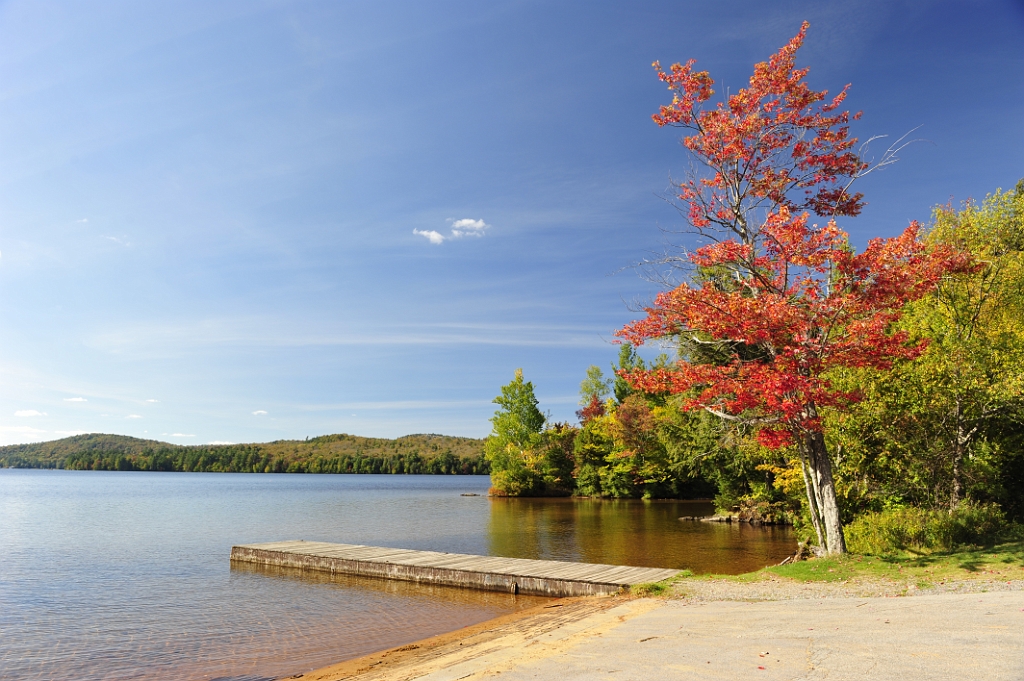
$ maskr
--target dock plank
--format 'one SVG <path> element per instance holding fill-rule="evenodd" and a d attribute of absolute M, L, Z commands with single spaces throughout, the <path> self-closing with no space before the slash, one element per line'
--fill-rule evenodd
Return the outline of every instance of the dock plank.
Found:
<path fill-rule="evenodd" d="M 638 583 L 661 581 L 677 575 L 679 570 L 668 569 L 487 556 L 296 540 L 232 546 L 231 561 L 291 567 L 342 574 L 349 574 L 480 589 L 553 596 L 610 594 Z"/>

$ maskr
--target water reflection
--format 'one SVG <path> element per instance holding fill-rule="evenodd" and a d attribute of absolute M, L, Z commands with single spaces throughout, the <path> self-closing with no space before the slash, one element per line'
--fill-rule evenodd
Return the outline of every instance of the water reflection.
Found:
<path fill-rule="evenodd" d="M 680 517 L 713 515 L 714 509 L 710 502 L 570 499 L 521 499 L 495 498 L 490 500 L 490 515 L 488 525 L 488 554 L 502 556 L 687 569 L 700 573 L 739 574 L 779 562 L 794 551 L 796 543 L 790 528 L 680 521 Z"/>

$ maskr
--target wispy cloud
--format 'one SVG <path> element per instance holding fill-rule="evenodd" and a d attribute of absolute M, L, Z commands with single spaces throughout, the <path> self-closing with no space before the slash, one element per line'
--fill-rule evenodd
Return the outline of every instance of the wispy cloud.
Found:
<path fill-rule="evenodd" d="M 157 403 L 160 401 L 156 399 L 148 399 L 144 401 L 147 403 Z"/>
<path fill-rule="evenodd" d="M 20 417 L 27 417 L 44 416 L 47 414 L 45 412 L 41 412 L 33 409 L 27 410 L 18 410 L 14 412 L 14 415 Z"/>
<path fill-rule="evenodd" d="M 130 414 L 126 416 L 126 418 L 131 419 L 139 419 L 144 418 L 140 415 L 134 414 Z"/>
<path fill-rule="evenodd" d="M 258 416 L 266 415 L 269 413 L 265 410 L 257 410 L 252 412 L 253 415 Z"/>
<path fill-rule="evenodd" d="M 89 222 L 88 218 L 81 218 L 83 219 L 76 220 L 75 223 L 87 223 Z"/>
<path fill-rule="evenodd" d="M 481 219 L 473 219 L 469 218 L 457 219 L 458 220 L 449 218 L 448 221 L 451 225 L 450 234 L 446 236 L 435 230 L 424 230 L 414 229 L 412 233 L 427 238 L 430 243 L 437 245 L 441 244 L 447 240 L 461 238 L 465 236 L 479 237 L 483 235 L 487 229 L 492 226 Z"/>
<path fill-rule="evenodd" d="M 607 347 L 612 329 L 570 324 L 498 324 L 451 322 L 412 324 L 391 324 L 372 327 L 338 322 L 293 323 L 257 316 L 135 325 L 104 329 L 87 339 L 89 346 L 111 353 L 131 353 L 149 357 L 179 356 L 189 347 L 251 347 L 412 346 L 436 345 L 445 346 L 495 345 L 513 347 Z"/>
<path fill-rule="evenodd" d="M 354 409 L 361 411 L 409 411 L 466 409 L 488 407 L 494 403 L 490 399 L 474 399 L 472 400 L 403 400 L 347 402 L 312 404 L 298 404 L 292 405 L 294 409 L 309 412 L 338 411 L 350 411 Z M 580 398 L 578 394 L 570 395 L 555 395 L 539 397 L 540 404 L 576 404 Z"/>
<path fill-rule="evenodd" d="M 173 433 L 170 437 L 178 437 L 189 438 L 196 437 L 194 436 L 196 435 L 192 434 Z"/>
<path fill-rule="evenodd" d="M 64 401 L 71 402 L 87 402 L 87 399 L 82 397 L 74 397 L 70 398 L 64 398 L 63 402 Z"/>
<path fill-rule="evenodd" d="M 127 247 L 131 246 L 131 243 L 125 239 L 119 238 L 114 236 L 104 235 L 100 235 L 101 238 L 117 243 L 123 246 Z"/>
<path fill-rule="evenodd" d="M 423 400 L 366 401 L 362 402 L 350 402 L 326 404 L 296 405 L 297 409 L 314 412 L 327 411 L 347 411 L 354 409 L 365 411 L 420 410 L 461 408 L 487 406 L 493 404 L 491 400 L 483 399 L 479 400 L 449 400 L 445 401 Z"/>

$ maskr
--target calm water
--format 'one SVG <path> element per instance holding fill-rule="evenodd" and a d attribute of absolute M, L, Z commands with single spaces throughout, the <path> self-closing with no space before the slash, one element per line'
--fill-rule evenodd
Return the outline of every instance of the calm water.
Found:
<path fill-rule="evenodd" d="M 686 568 L 697 571 L 742 572 L 781 560 L 795 545 L 787 531 L 677 521 L 678 516 L 711 512 L 710 505 L 691 502 L 617 502 L 495 499 L 460 496 L 467 491 L 485 495 L 489 482 L 486 476 L 374 476 L 201 474 L 0 470 L 0 679 L 264 679 L 296 673 L 472 624 L 540 602 L 538 598 L 359 579 L 229 567 L 230 545 L 286 539 L 304 539 L 480 554 Z"/>

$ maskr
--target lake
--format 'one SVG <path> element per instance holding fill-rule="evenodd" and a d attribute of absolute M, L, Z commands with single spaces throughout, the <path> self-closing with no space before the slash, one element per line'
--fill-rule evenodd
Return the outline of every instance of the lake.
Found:
<path fill-rule="evenodd" d="M 229 566 L 232 544 L 300 539 L 489 555 L 685 568 L 700 572 L 745 572 L 779 561 L 796 548 L 788 529 L 681 522 L 679 516 L 709 514 L 712 506 L 704 502 L 493 499 L 486 496 L 487 476 L 318 475 L 104 472 L 0 469 L 0 679 L 228 679 L 250 681 L 297 673 L 469 625 L 542 602 L 540 598 L 361 579 Z"/>

